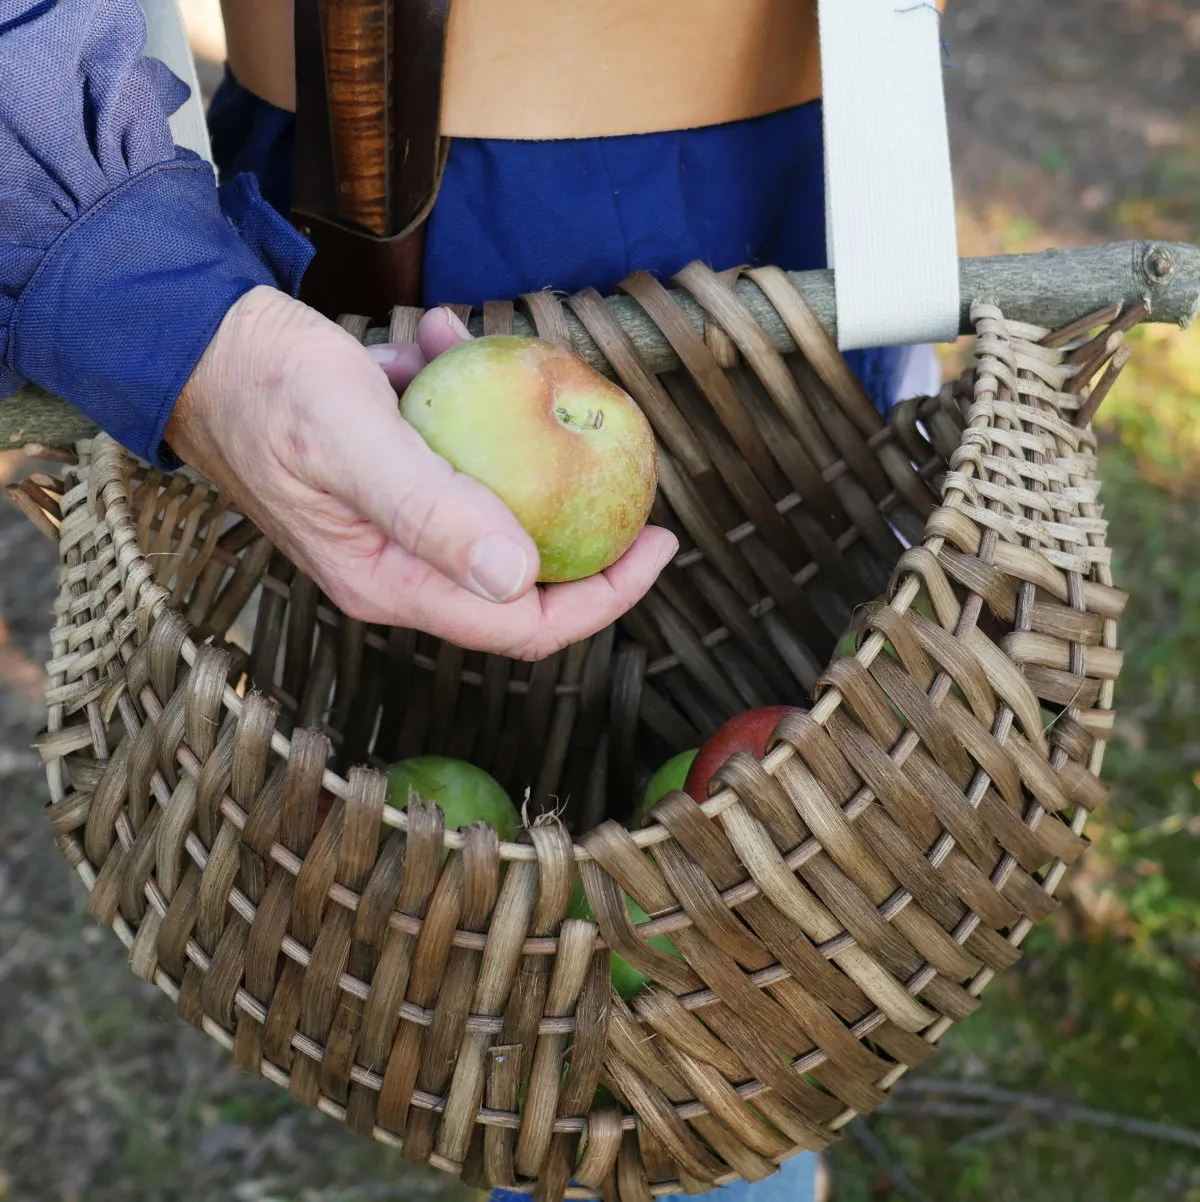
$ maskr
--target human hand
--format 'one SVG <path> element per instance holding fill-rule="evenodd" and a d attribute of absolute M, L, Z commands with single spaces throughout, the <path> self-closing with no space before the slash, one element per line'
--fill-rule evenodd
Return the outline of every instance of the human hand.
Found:
<path fill-rule="evenodd" d="M 345 613 L 362 621 L 416 628 L 464 647 L 537 660 L 608 626 L 642 597 L 678 548 L 673 534 L 648 526 L 620 560 L 598 576 L 572 583 L 536 586 L 539 563 L 534 543 L 500 499 L 483 485 L 457 473 L 400 417 L 397 395 L 427 361 L 470 335 L 448 310 L 431 310 L 422 320 L 415 345 L 365 348 L 336 324 L 277 290 L 257 286 L 231 307 L 180 396 L 166 430 L 166 441 L 183 460 L 215 484 Z"/>

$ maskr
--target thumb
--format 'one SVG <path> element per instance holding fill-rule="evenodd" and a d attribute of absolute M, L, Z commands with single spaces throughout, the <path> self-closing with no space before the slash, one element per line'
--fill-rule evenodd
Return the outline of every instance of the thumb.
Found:
<path fill-rule="evenodd" d="M 439 307 L 430 310 L 423 315 L 418 325 L 417 334 L 417 341 L 426 360 L 431 360 L 459 343 L 470 340 L 471 336 L 465 324 L 450 309 Z"/>
<path fill-rule="evenodd" d="M 425 313 L 418 324 L 415 342 L 378 344 L 364 348 L 368 356 L 382 368 L 389 382 L 398 393 L 402 393 L 427 363 L 455 345 L 471 339 L 467 328 L 453 312 L 445 308 L 434 308 Z"/>
<path fill-rule="evenodd" d="M 430 448 L 401 416 L 393 404 L 389 406 L 364 406 L 350 437 L 337 440 L 345 459 L 336 491 L 388 538 L 459 585 L 493 602 L 507 602 L 524 594 L 535 584 L 540 566 L 536 545 L 504 503 L 487 487 L 457 472 Z"/>

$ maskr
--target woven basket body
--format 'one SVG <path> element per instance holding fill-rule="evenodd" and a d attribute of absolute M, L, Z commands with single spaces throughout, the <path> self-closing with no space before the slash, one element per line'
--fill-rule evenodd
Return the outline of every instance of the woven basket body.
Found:
<path fill-rule="evenodd" d="M 882 421 L 782 272 L 753 272 L 802 350 L 778 355 L 724 278 L 692 266 L 678 279 L 710 316 L 699 334 L 662 286 L 641 275 L 624 285 L 672 345 L 683 367 L 654 376 L 595 293 L 566 301 L 649 416 L 658 436 L 662 471 L 654 520 L 679 532 L 682 550 L 650 595 L 619 626 L 534 665 L 468 652 L 411 631 L 371 628 L 343 617 L 206 483 L 140 466 L 105 436 L 82 444 L 60 479 L 29 489 L 61 550 L 45 756 L 54 831 L 90 891 L 90 911 L 125 941 L 134 973 L 157 984 L 242 1064 L 348 1124 L 481 1186 L 512 1186 L 548 1200 L 567 1196 L 633 1199 L 766 1175 L 796 1150 L 823 1148 L 854 1115 L 875 1109 L 904 1070 L 925 1060 L 1047 913 L 1063 870 L 1084 850 L 1083 821 L 1105 794 L 1097 775 L 1110 722 L 1121 593 L 1112 587 L 1096 492 L 1094 438 L 1074 417 L 1110 343 L 1008 323 L 992 305 L 976 305 L 977 363 L 969 378 Z M 488 770 L 529 807 L 520 842 L 501 845 L 489 827 L 444 833 L 436 805 L 386 808 L 382 765 L 419 752 L 463 757 Z M 765 704 L 796 705 L 764 760 L 735 756 L 704 805 L 671 792 L 636 833 L 622 825 L 649 771 L 739 711 Z M 610 947 L 654 981 L 628 1003 L 610 988 Z M 560 302 L 544 295 L 524 301 L 544 338 L 567 339 Z M 578 878 L 597 921 L 564 918 Z M 856 654 L 831 659 L 838 636 L 856 619 Z M 512 305 L 487 306 L 488 330 L 511 329 Z M 315 817 L 323 785 L 338 798 L 323 825 Z M 678 958 L 644 942 L 647 934 L 669 935 Z M 635 929 L 626 896 L 653 917 Z"/>

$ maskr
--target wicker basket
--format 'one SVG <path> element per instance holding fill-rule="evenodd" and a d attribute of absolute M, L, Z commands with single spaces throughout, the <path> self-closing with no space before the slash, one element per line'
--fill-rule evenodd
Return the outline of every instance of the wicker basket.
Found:
<path fill-rule="evenodd" d="M 204 481 L 148 470 L 104 435 L 82 443 L 59 481 L 40 477 L 22 496 L 61 549 L 47 729 L 41 739 L 59 845 L 88 887 L 90 912 L 118 932 L 136 976 L 153 981 L 238 1061 L 359 1131 L 476 1184 L 565 1196 L 634 1199 L 767 1175 L 797 1150 L 823 1148 L 855 1114 L 873 1110 L 907 1067 L 923 1062 L 1055 904 L 1052 895 L 1105 788 L 1097 778 L 1110 721 L 1123 596 L 1111 585 L 1087 414 L 1111 382 L 1114 309 L 1052 334 L 976 304 L 976 368 L 960 382 L 881 420 L 787 276 L 771 268 L 751 272 L 802 351 L 780 356 L 724 277 L 693 264 L 677 278 L 710 318 L 699 334 L 664 286 L 642 273 L 624 283 L 684 366 L 655 376 L 595 292 L 565 301 L 651 419 L 660 441 L 661 481 L 653 519 L 680 533 L 681 552 L 650 595 L 616 627 L 535 665 L 464 651 L 415 632 L 347 621 Z M 420 751 L 472 759 L 529 804 L 520 842 L 503 845 L 486 825 L 444 833 L 436 805 L 386 808 L 383 764 Z M 735 756 L 706 804 L 668 793 L 636 834 L 621 824 L 649 770 L 738 711 L 769 703 L 811 707 L 783 720 L 765 760 Z M 521 301 L 543 338 L 570 342 L 563 303 L 545 294 Z M 654 979 L 630 1004 L 609 987 L 609 947 Z M 598 923 L 564 918 L 577 871 Z M 858 652 L 829 662 L 838 636 L 857 611 Z M 513 304 L 486 306 L 487 330 L 511 329 Z M 322 826 L 315 819 L 322 785 L 340 799 Z M 669 934 L 680 959 L 646 944 L 649 934 Z M 654 918 L 635 930 L 626 895 Z"/>

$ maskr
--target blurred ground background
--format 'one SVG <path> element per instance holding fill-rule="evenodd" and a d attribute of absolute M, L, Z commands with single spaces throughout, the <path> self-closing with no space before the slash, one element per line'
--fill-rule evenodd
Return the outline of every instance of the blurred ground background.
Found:
<path fill-rule="evenodd" d="M 1106 768 L 1115 796 L 1094 826 L 1095 850 L 1067 880 L 1063 912 L 1029 939 L 1024 963 L 990 990 L 982 1012 L 952 1032 L 931 1071 L 942 1079 L 983 1088 L 985 1098 L 909 1093 L 871 1120 L 865 1139 L 847 1138 L 833 1155 L 834 1202 L 997 1200 L 1001 1202 L 1199 1202 L 1200 1152 L 1178 1143 L 1014 1105 L 1000 1090 L 1200 1130 L 1200 434 L 1200 335 L 1153 327 L 1135 334 L 1136 358 L 1104 409 L 1105 500 L 1120 580 L 1133 594 L 1121 635 L 1127 658 L 1118 693 L 1120 716 Z M 174 1020 L 167 1000 L 129 975 L 117 942 L 84 918 L 81 897 L 54 849 L 40 812 L 44 786 L 30 743 L 42 720 L 40 692 L 55 568 L 52 548 L 6 506 L 0 514 L 0 1198 L 34 1202 L 354 1202 L 367 1199 L 456 1199 L 465 1195 L 440 1175 L 415 1171 L 394 1153 L 343 1134 L 329 1119 L 295 1108 L 280 1090 L 237 1073 L 215 1043 Z M 953 69 L 947 74 L 963 254 L 997 253 L 1131 237 L 1198 238 L 1200 228 L 1200 0 L 951 0 L 945 30 Z M 221 33 L 212 0 L 184 0 L 207 89 L 220 77 Z M 32 465 L 0 454 L 0 477 L 10 479 Z"/>

